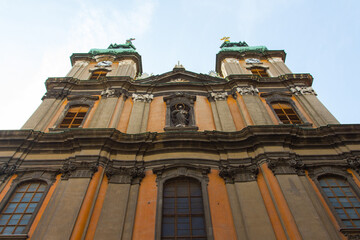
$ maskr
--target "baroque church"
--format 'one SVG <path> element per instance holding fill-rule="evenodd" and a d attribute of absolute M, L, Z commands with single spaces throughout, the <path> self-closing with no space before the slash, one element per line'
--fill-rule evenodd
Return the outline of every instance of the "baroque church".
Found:
<path fill-rule="evenodd" d="M 0 130 L 0 239 L 62 240 L 67 239 L 179 240 L 292 239 L 360 239 L 360 124 L 340 124 L 318 99 L 312 87 L 313 77 L 307 73 L 292 73 L 285 63 L 286 53 L 282 50 L 270 50 L 264 46 L 250 46 L 245 42 L 231 42 L 225 38 L 216 57 L 216 70 L 207 74 L 194 73 L 177 64 L 171 71 L 158 75 L 143 75 L 141 56 L 129 39 L 125 44 L 112 44 L 106 49 L 92 49 L 87 53 L 74 53 L 71 57 L 71 69 L 65 77 L 47 78 L 46 91 L 41 104 L 20 130 Z"/>

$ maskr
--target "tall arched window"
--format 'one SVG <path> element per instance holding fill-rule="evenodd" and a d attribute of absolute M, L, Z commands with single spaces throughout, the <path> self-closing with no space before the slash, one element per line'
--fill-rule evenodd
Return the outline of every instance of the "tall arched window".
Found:
<path fill-rule="evenodd" d="M 0 234 L 4 235 L 23 234 L 27 232 L 29 226 L 33 219 L 34 215 L 37 210 L 39 205 L 43 198 L 47 185 L 46 183 L 38 181 L 39 182 L 27 182 L 22 184 L 17 187 L 11 196 L 9 200 L 5 206 L 2 210 L 0 216 Z"/>
<path fill-rule="evenodd" d="M 319 182 L 321 187 L 329 202 L 335 210 L 336 214 L 346 228 L 360 228 L 360 203 L 359 198 L 350 185 L 349 185 L 348 181 L 341 177 L 335 176 L 327 176 L 319 178 Z"/>
<path fill-rule="evenodd" d="M 164 183 L 163 197 L 162 220 L 162 230 L 161 239 L 207 239 L 204 212 L 202 192 L 200 182 L 192 178 L 181 177 L 180 178 L 171 179 Z"/>
<path fill-rule="evenodd" d="M 68 111 L 62 121 L 59 126 L 61 128 L 79 128 L 82 123 L 84 119 L 89 108 L 88 106 L 72 106 Z"/>
<path fill-rule="evenodd" d="M 280 121 L 284 124 L 302 124 L 302 122 L 298 115 L 294 110 L 290 104 L 285 102 L 272 102 L 271 105 L 273 109 Z"/>

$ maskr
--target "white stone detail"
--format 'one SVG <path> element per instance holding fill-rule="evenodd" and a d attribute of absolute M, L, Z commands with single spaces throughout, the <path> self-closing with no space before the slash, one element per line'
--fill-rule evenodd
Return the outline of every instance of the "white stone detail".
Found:
<path fill-rule="evenodd" d="M 236 90 L 238 91 L 240 95 L 257 95 L 259 92 L 260 91 L 256 88 L 255 88 L 251 85 L 248 87 L 238 87 Z"/>
<path fill-rule="evenodd" d="M 168 82 L 173 83 L 177 83 L 186 82 L 190 82 L 188 80 L 182 79 L 174 79 Z"/>
<path fill-rule="evenodd" d="M 133 101 L 136 102 L 151 102 L 153 98 L 153 94 L 137 94 L 133 93 L 132 96 Z"/>
<path fill-rule="evenodd" d="M 215 101 L 226 100 L 227 96 L 228 96 L 227 92 L 217 92 L 215 93 L 213 92 L 210 94 L 211 96 Z"/>
<path fill-rule="evenodd" d="M 239 60 L 235 58 L 226 58 L 225 61 L 229 63 L 239 63 Z"/>
<path fill-rule="evenodd" d="M 111 89 L 107 88 L 107 89 L 102 91 L 101 94 L 101 96 L 111 97 L 114 96 L 116 91 L 114 90 L 116 89 Z"/>
<path fill-rule="evenodd" d="M 74 65 L 74 66 L 79 67 L 84 67 L 88 65 L 89 63 L 90 62 L 82 61 L 77 61 Z"/>
<path fill-rule="evenodd" d="M 295 95 L 316 95 L 314 96 L 318 95 L 316 93 L 312 87 L 308 87 L 292 86 L 294 87 L 290 87 L 290 91 Z"/>

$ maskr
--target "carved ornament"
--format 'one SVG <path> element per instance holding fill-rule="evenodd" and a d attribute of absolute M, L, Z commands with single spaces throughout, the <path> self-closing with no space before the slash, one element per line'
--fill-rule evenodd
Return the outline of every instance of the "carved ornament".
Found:
<path fill-rule="evenodd" d="M 255 88 L 251 85 L 247 87 L 238 87 L 237 90 L 238 91 L 240 95 L 257 95 L 259 92 L 260 91 L 256 88 Z"/>
<path fill-rule="evenodd" d="M 136 102 L 147 102 L 147 103 L 151 102 L 153 98 L 153 94 L 139 94 L 133 93 L 132 96 L 133 101 Z"/>
<path fill-rule="evenodd" d="M 226 92 L 213 92 L 209 94 L 211 95 L 210 96 L 216 101 L 223 101 L 227 99 L 228 95 L 228 93 Z"/>
<path fill-rule="evenodd" d="M 255 181 L 257 177 L 258 172 L 258 168 L 255 164 L 251 164 L 249 165 L 242 165 L 236 166 L 238 167 L 228 165 L 226 166 L 220 166 L 219 176 L 223 178 L 227 184 L 228 183 L 241 182 Z"/>
<path fill-rule="evenodd" d="M 145 176 L 145 168 L 141 166 L 141 167 L 136 166 L 127 168 L 125 167 L 115 167 L 111 164 L 106 167 L 105 172 L 105 173 L 109 180 L 109 183 L 117 183 L 121 184 L 140 183 L 140 182 Z"/>
<path fill-rule="evenodd" d="M 268 167 L 273 171 L 274 175 L 281 174 L 291 174 L 304 175 L 305 173 L 304 168 L 304 164 L 300 159 L 295 156 L 294 157 L 286 158 L 269 158 L 267 161 Z"/>
<path fill-rule="evenodd" d="M 0 165 L 0 175 L 5 175 L 5 177 L 10 176 L 14 174 L 16 169 L 16 165 L 10 165 L 7 163 L 3 163 L 5 164 Z"/>
<path fill-rule="evenodd" d="M 101 96 L 109 98 L 112 97 L 118 97 L 120 94 L 114 89 L 106 88 L 108 89 L 106 89 L 101 92 Z"/>
<path fill-rule="evenodd" d="M 91 178 L 94 173 L 98 170 L 98 163 L 94 162 L 82 162 L 66 161 L 60 170 L 60 173 L 62 173 L 62 179 L 77 178 L 86 178 L 90 177 Z"/>
<path fill-rule="evenodd" d="M 292 86 L 294 87 L 290 87 L 290 91 L 295 95 L 317 95 L 313 88 L 312 87 L 308 87 Z"/>

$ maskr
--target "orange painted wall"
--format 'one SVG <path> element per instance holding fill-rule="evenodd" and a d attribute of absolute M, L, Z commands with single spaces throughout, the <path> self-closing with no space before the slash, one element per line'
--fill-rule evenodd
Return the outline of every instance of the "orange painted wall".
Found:
<path fill-rule="evenodd" d="M 245 124 L 242 116 L 241 115 L 239 107 L 236 101 L 233 97 L 228 97 L 227 100 L 228 105 L 233 119 L 235 124 L 236 130 L 238 131 L 244 128 L 245 126 Z"/>
<path fill-rule="evenodd" d="M 224 180 L 219 176 L 217 170 L 211 170 L 211 173 L 209 175 L 208 192 L 210 208 L 212 224 L 213 228 L 214 240 L 220 240 L 227 239 L 225 240 L 237 239 L 233 221 L 233 218 L 230 205 L 226 188 Z"/>
<path fill-rule="evenodd" d="M 141 182 L 139 190 L 138 200 L 134 226 L 133 233 L 133 240 L 141 240 L 154 239 L 155 233 L 155 222 L 156 212 L 157 192 L 156 179 L 156 175 L 151 172 L 153 171 L 146 171 L 145 178 Z"/>
<path fill-rule="evenodd" d="M 215 125 L 211 108 L 210 104 L 207 98 L 203 96 L 197 96 L 197 98 L 194 104 L 194 108 L 196 125 L 197 125 L 200 131 L 208 130 L 213 131 L 211 130 L 215 130 Z"/>
<path fill-rule="evenodd" d="M 163 97 L 155 97 L 152 101 L 150 105 L 150 107 L 148 121 L 147 131 L 152 132 L 164 132 L 165 123 L 166 115 L 166 104 L 163 100 Z"/>
<path fill-rule="evenodd" d="M 117 127 L 117 129 L 121 132 L 126 133 L 128 124 L 129 121 L 133 103 L 131 98 L 129 98 L 125 101 L 122 113 L 120 117 L 119 123 Z"/>

